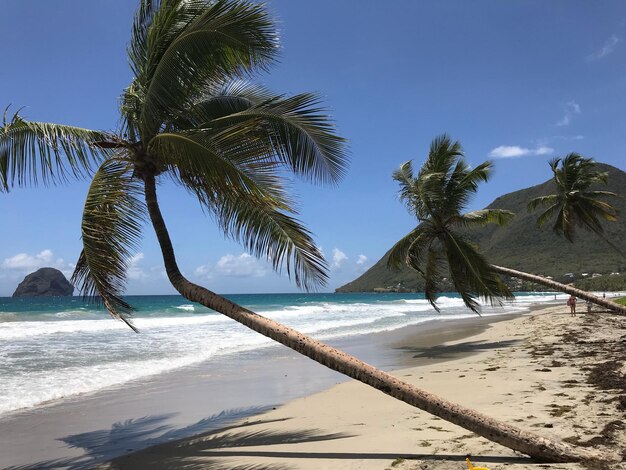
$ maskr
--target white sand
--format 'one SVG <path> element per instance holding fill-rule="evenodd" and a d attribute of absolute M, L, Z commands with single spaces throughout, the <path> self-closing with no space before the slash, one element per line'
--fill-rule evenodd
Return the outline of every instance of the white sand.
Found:
<path fill-rule="evenodd" d="M 578 464 L 537 464 L 510 450 L 389 397 L 358 382 L 350 381 L 323 392 L 295 400 L 273 411 L 253 417 L 221 431 L 211 432 L 183 441 L 155 447 L 113 461 L 112 468 L 188 468 L 331 469 L 465 469 L 465 454 L 471 453 L 474 464 L 491 470 L 540 468 L 563 469 L 585 468 Z M 428 391 L 506 422 L 551 438 L 585 441 L 600 435 L 609 423 L 623 421 L 624 411 L 617 408 L 615 398 L 625 390 L 600 390 L 587 382 L 589 366 L 612 358 L 617 344 L 623 358 L 626 350 L 620 337 L 626 334 L 626 318 L 603 314 L 581 315 L 571 318 L 560 305 L 498 323 L 480 334 L 424 350 L 416 348 L 414 355 L 444 358 L 451 352 L 480 352 L 468 356 L 396 371 L 395 375 Z M 621 454 L 626 442 L 626 432 L 618 424 L 605 443 Z M 618 463 L 610 468 L 626 468 Z"/>

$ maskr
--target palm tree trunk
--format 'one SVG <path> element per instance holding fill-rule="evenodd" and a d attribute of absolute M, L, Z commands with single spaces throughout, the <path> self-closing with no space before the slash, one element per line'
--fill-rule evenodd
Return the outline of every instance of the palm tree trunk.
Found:
<path fill-rule="evenodd" d="M 539 276 L 515 270 L 494 265 L 490 267 L 496 272 L 500 274 L 521 279 L 548 287 L 574 296 L 611 310 L 619 314 L 626 315 L 626 306 L 621 305 L 606 299 L 598 297 L 588 292 Z"/>
<path fill-rule="evenodd" d="M 177 265 L 171 241 L 157 202 L 154 176 L 145 176 L 146 201 L 150 217 L 161 248 L 167 274 L 172 284 L 180 294 L 191 301 L 196 302 L 223 314 L 255 331 L 276 341 L 306 356 L 327 367 L 371 386 L 391 396 L 505 446 L 543 461 L 556 462 L 566 462 L 600 460 L 610 460 L 611 456 L 592 449 L 579 448 L 532 434 L 515 427 L 497 421 L 487 416 L 452 403 L 399 380 L 399 379 L 339 350 L 304 335 L 288 327 L 250 311 L 210 291 L 187 280 L 180 271 Z"/>

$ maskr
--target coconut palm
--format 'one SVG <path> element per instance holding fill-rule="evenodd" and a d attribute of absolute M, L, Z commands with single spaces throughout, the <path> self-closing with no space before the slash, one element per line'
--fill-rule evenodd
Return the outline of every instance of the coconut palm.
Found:
<path fill-rule="evenodd" d="M 4 189 L 40 181 L 55 182 L 90 172 L 98 164 L 87 196 L 81 225 L 83 246 L 73 278 L 85 294 L 98 297 L 112 316 L 131 324 L 131 306 L 122 298 L 126 271 L 146 218 L 156 231 L 169 280 L 181 295 L 219 312 L 327 366 L 397 398 L 517 450 L 545 460 L 570 461 L 598 458 L 598 453 L 543 439 L 426 393 L 351 356 L 246 309 L 186 279 L 177 266 L 174 249 L 157 200 L 157 181 L 168 179 L 186 188 L 215 219 L 225 234 L 241 242 L 253 254 L 270 260 L 276 269 L 285 268 L 299 286 L 309 288 L 325 284 L 326 265 L 308 230 L 298 220 L 284 180 L 286 171 L 312 181 L 337 183 L 346 168 L 345 141 L 334 133 L 332 122 L 322 112 L 314 95 L 278 96 L 240 79 L 270 64 L 278 50 L 275 27 L 262 6 L 245 2 L 192 0 L 142 0 L 134 20 L 128 52 L 134 78 L 120 100 L 121 128 L 116 132 L 90 131 L 73 127 L 24 121 L 18 114 L 0 132 L 0 165 Z"/>
<path fill-rule="evenodd" d="M 478 296 L 500 303 L 503 298 L 513 298 L 510 290 L 493 271 L 485 258 L 462 234 L 463 229 L 493 223 L 503 225 L 515 215 L 510 211 L 491 209 L 462 213 L 481 181 L 488 181 L 493 162 L 487 161 L 471 169 L 464 159 L 462 147 L 458 141 L 454 142 L 445 134 L 432 140 L 428 155 L 417 176 L 414 176 L 411 161 L 405 162 L 392 176 L 400 185 L 399 197 L 419 223 L 416 227 L 393 246 L 389 253 L 388 266 L 396 269 L 405 264 L 419 273 L 425 280 L 424 294 L 437 311 L 436 298 L 444 277 L 449 276 L 456 290 L 461 296 L 466 306 L 475 312 L 479 312 Z"/>
<path fill-rule="evenodd" d="M 539 197 L 530 201 L 527 208 L 531 211 L 542 206 L 548 206 L 540 215 L 536 223 L 541 227 L 555 216 L 553 231 L 573 244 L 577 228 L 582 228 L 594 232 L 603 239 L 615 250 L 623 256 L 621 250 L 605 237 L 600 220 L 615 221 L 617 216 L 617 210 L 603 199 L 617 197 L 616 193 L 590 189 L 594 185 L 607 183 L 608 173 L 599 171 L 595 162 L 576 153 L 570 153 L 566 157 L 552 159 L 549 163 L 554 175 L 556 194 Z M 588 292 L 542 277 L 499 266 L 492 265 L 493 270 L 501 274 L 518 278 L 564 292 L 618 313 L 626 314 L 626 307 L 607 299 L 598 297 Z"/>
<path fill-rule="evenodd" d="M 618 196 L 613 192 L 590 189 L 595 185 L 607 183 L 608 173 L 599 171 L 593 159 L 584 157 L 576 153 L 571 153 L 563 158 L 554 158 L 548 162 L 554 175 L 553 179 L 556 186 L 556 194 L 539 197 L 530 201 L 527 208 L 532 211 L 541 206 L 548 206 L 540 215 L 537 222 L 540 227 L 555 216 L 553 231 L 570 242 L 574 243 L 576 228 L 582 228 L 593 232 L 602 238 L 613 248 L 622 254 L 620 250 L 605 237 L 601 219 L 608 221 L 617 221 L 617 211 L 610 203 L 602 200 Z"/>
<path fill-rule="evenodd" d="M 475 191 L 479 182 L 488 180 L 492 164 L 488 160 L 474 169 L 469 168 L 463 159 L 463 152 L 459 142 L 452 142 L 448 136 L 443 135 L 432 141 L 427 159 L 415 178 L 410 162 L 403 163 L 393 174 L 393 178 L 400 183 L 399 197 L 419 222 L 418 226 L 393 246 L 389 253 L 388 266 L 395 269 L 406 264 L 425 279 L 425 296 L 436 309 L 436 294 L 441 291 L 441 281 L 448 275 L 467 307 L 477 312 L 476 297 L 483 297 L 493 302 L 497 302 L 512 295 L 496 274 L 518 278 L 569 294 L 619 313 L 626 314 L 626 307 L 604 298 L 600 298 L 588 292 L 539 276 L 491 264 L 462 236 L 463 229 L 493 223 L 504 225 L 513 216 L 512 212 L 494 209 L 460 214 Z M 613 193 L 598 192 L 602 195 L 609 195 Z"/>

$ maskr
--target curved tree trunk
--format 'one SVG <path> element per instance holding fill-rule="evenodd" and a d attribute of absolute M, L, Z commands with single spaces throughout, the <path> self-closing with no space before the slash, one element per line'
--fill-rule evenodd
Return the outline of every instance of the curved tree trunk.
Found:
<path fill-rule="evenodd" d="M 397 378 L 339 350 L 304 335 L 279 323 L 261 316 L 187 280 L 179 270 L 169 235 L 158 205 L 154 176 L 145 176 L 146 200 L 149 212 L 162 252 L 167 274 L 172 284 L 180 294 L 191 301 L 196 302 L 223 314 L 255 331 L 276 341 L 304 355 L 329 368 L 376 388 L 384 393 L 430 413 L 507 447 L 543 461 L 558 462 L 567 462 L 597 460 L 612 460 L 611 456 L 592 449 L 579 448 L 532 434 L 515 427 L 497 421 L 476 411 L 459 406 L 401 381 Z"/>
<path fill-rule="evenodd" d="M 539 276 L 515 270 L 494 265 L 490 267 L 496 272 L 500 274 L 521 279 L 548 287 L 574 296 L 611 310 L 619 314 L 626 315 L 626 306 L 621 305 L 606 299 L 598 297 L 588 292 Z"/>

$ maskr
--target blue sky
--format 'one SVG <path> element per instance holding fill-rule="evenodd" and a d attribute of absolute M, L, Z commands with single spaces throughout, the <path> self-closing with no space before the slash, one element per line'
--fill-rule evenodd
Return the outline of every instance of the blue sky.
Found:
<path fill-rule="evenodd" d="M 547 159 L 575 151 L 626 170 L 623 148 L 626 123 L 626 3 L 622 1 L 589 2 L 585 1 L 391 1 L 269 0 L 268 7 L 280 26 L 282 47 L 279 64 L 255 79 L 277 92 L 291 94 L 307 91 L 319 92 L 336 122 L 339 134 L 350 140 L 351 164 L 346 178 L 336 187 L 295 183 L 301 218 L 312 231 L 331 265 L 329 291 L 351 280 L 375 262 L 415 224 L 396 198 L 397 188 L 390 176 L 402 162 L 413 158 L 419 166 L 433 137 L 445 132 L 461 142 L 472 165 L 494 158 L 495 170 L 492 180 L 482 186 L 469 209 L 482 208 L 501 194 L 540 183 L 551 177 Z M 135 3 L 129 0 L 89 1 L 0 0 L 0 43 L 4 45 L 0 77 L 0 106 L 22 107 L 26 119 L 112 130 L 117 126 L 117 97 L 132 79 L 125 53 Z M 88 183 L 77 182 L 61 187 L 16 189 L 0 196 L 0 296 L 9 296 L 26 273 L 43 266 L 56 266 L 69 274 L 80 251 L 80 217 Z M 225 239 L 195 202 L 176 187 L 161 185 L 160 198 L 183 272 L 193 280 L 222 293 L 291 292 L 298 290 L 285 275 L 274 274 L 267 264 L 248 256 L 238 244 Z M 129 272 L 129 294 L 175 293 L 163 275 L 160 253 L 150 227 L 146 227 L 144 240 Z"/>

